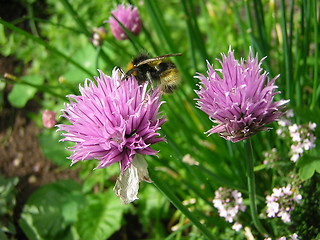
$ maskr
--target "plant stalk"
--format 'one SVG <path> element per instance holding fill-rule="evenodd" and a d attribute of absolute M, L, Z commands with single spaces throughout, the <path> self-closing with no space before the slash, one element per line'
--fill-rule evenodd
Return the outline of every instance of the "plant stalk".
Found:
<path fill-rule="evenodd" d="M 249 193 L 250 211 L 253 222 L 258 231 L 265 237 L 267 237 L 267 232 L 259 220 L 257 209 L 256 200 L 255 182 L 254 171 L 254 167 L 253 152 L 251 139 L 250 138 L 245 141 L 246 146 L 247 158 L 246 164 L 247 168 L 248 191 Z"/>

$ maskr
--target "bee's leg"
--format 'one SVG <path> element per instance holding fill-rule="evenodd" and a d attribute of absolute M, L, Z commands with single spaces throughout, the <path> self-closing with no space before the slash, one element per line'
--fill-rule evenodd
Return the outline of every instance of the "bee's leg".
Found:
<path fill-rule="evenodd" d="M 151 74 L 149 71 L 146 73 L 148 84 L 149 84 L 152 91 L 154 91 L 153 81 L 152 80 Z"/>
<path fill-rule="evenodd" d="M 136 70 L 134 68 L 128 71 L 124 74 L 124 79 L 126 79 Z"/>
<path fill-rule="evenodd" d="M 127 77 L 126 74 L 122 68 L 118 66 L 115 67 L 119 70 L 121 78 L 121 80 L 127 79 L 125 78 Z"/>
<path fill-rule="evenodd" d="M 124 76 L 125 74 L 125 73 L 123 69 L 121 67 L 117 66 L 116 67 Z"/>

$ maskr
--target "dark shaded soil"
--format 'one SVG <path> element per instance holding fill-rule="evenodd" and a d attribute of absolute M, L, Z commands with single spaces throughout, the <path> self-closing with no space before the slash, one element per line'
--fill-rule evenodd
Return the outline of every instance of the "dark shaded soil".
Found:
<path fill-rule="evenodd" d="M 37 135 L 41 130 L 31 121 L 27 118 L 26 114 L 28 110 L 24 109 L 5 108 L 1 111 L 1 115 L 0 119 L 1 123 L 0 134 L 0 154 L 1 158 L 0 167 L 0 172 L 7 177 L 17 176 L 20 178 L 24 179 L 23 184 L 32 188 L 41 185 L 63 178 L 70 177 L 75 178 L 76 174 L 74 170 L 70 170 L 68 169 L 62 170 L 44 157 L 42 153 L 37 139 Z"/>
<path fill-rule="evenodd" d="M 0 0 L 0 7 L 1 5 L 0 12 L 0 16 L 6 21 L 12 21 L 26 14 L 27 11 L 21 2 L 22 1 L 16 0 L 9 0 L 11 1 L 5 0 Z"/>

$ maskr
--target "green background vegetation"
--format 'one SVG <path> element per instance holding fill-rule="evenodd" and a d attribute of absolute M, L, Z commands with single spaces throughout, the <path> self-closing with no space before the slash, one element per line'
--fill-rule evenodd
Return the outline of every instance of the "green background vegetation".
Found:
<path fill-rule="evenodd" d="M 159 152 L 158 157 L 146 157 L 154 184 L 141 184 L 139 200 L 130 205 L 121 205 L 112 190 L 115 178 L 119 173 L 118 166 L 92 171 L 98 162 L 90 161 L 77 164 L 72 168 L 79 169 L 80 185 L 71 180 L 59 181 L 42 187 L 31 196 L 23 210 L 18 224 L 29 239 L 107 239 L 122 227 L 134 224 L 128 216 L 137 216 L 134 221 L 139 221 L 141 231 L 147 234 L 146 239 L 205 239 L 203 230 L 216 239 L 246 239 L 243 231 L 236 233 L 218 214 L 212 203 L 214 192 L 220 186 L 241 190 L 246 204 L 248 197 L 244 149 L 243 143 L 232 144 L 216 135 L 208 137 L 204 133 L 213 125 L 207 116 L 194 106 L 198 79 L 194 78 L 197 72 L 206 73 L 206 59 L 218 69 L 220 65 L 215 61 L 232 46 L 238 59 L 248 57 L 249 45 L 260 58 L 268 56 L 261 66 L 269 72 L 270 79 L 281 73 L 276 83 L 281 93 L 276 99 L 290 99 L 289 108 L 294 109 L 296 123 L 315 122 L 320 127 L 319 97 L 320 93 L 319 70 L 319 3 L 315 0 L 269 1 L 265 0 L 233 1 L 155 0 L 131 1 L 139 10 L 144 27 L 138 37 L 131 36 L 130 40 L 120 41 L 114 38 L 106 21 L 119 1 L 49 0 L 44 1 L 20 0 L 26 11 L 26 15 L 9 22 L 0 18 L 0 53 L 4 56 L 13 56 L 22 63 L 10 74 L 15 75 L 0 82 L 1 104 L 6 96 L 12 107 L 23 108 L 29 100 L 34 99 L 42 108 L 59 112 L 67 100 L 66 95 L 79 93 L 78 87 L 84 80 L 98 75 L 97 68 L 109 76 L 116 65 L 125 68 L 133 56 L 146 50 L 153 56 L 171 53 L 184 53 L 181 57 L 172 58 L 182 75 L 182 84 L 175 94 L 164 96 L 163 113 L 169 119 L 160 132 L 168 141 L 154 146 Z M 291 182 L 289 174 L 294 174 L 302 185 L 314 182 L 320 171 L 319 149 L 314 149 L 306 154 L 295 165 L 289 158 L 290 142 L 281 140 L 272 129 L 252 137 L 256 174 L 258 211 L 263 212 L 265 205 L 265 196 L 272 193 L 272 188 L 283 186 Z M 69 167 L 70 162 L 65 158 L 71 154 L 64 149 L 69 144 L 57 142 L 61 136 L 52 129 L 44 129 L 39 136 L 39 142 L 46 157 L 61 167 Z M 288 225 L 261 215 L 263 224 L 272 235 L 277 237 L 296 232 L 302 236 L 309 226 L 307 219 L 311 217 L 300 208 L 294 223 Z M 7 179 L 1 178 L 0 187 L 8 190 L 0 192 L 0 199 L 6 203 L 0 213 L 10 217 L 17 178 Z M 263 165 L 263 152 L 276 147 L 282 159 L 276 167 L 269 169 Z M 94 27 L 105 26 L 108 32 L 101 47 L 94 47 L 90 41 Z M 10 221 L 3 224 L 1 236 L 5 239 L 14 239 L 15 229 Z M 255 229 L 248 210 L 242 216 L 242 221 L 258 239 L 263 237 Z M 181 160 L 188 154 L 200 164 L 191 166 Z M 28 114 L 41 128 L 41 111 L 37 114 Z M 195 197 L 196 203 L 185 207 L 181 202 Z M 15 84 L 8 95 L 3 94 L 7 84 Z M 305 207 L 320 206 L 316 199 Z M 177 224 L 178 230 L 172 232 L 169 227 Z M 195 222 L 205 228 L 199 230 Z M 312 194 L 319 196 L 319 189 Z M 173 207 L 168 200 L 172 202 L 178 210 Z M 274 130 L 278 124 L 272 124 Z M 310 238 L 317 238 L 314 233 Z"/>

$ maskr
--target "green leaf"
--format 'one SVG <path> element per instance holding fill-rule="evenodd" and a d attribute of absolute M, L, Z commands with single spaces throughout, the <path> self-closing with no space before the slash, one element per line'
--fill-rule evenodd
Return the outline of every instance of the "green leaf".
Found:
<path fill-rule="evenodd" d="M 8 239 L 4 233 L 2 232 L 4 231 L 0 231 L 0 239 L 5 240 L 7 240 Z"/>
<path fill-rule="evenodd" d="M 90 193 L 98 184 L 103 190 L 103 187 L 113 186 L 114 184 L 114 180 L 118 177 L 120 172 L 119 165 L 115 164 L 112 165 L 107 168 L 98 169 L 94 170 L 97 166 L 98 162 L 98 160 L 94 160 L 92 161 L 83 161 L 78 164 L 81 164 L 81 171 L 79 175 L 80 179 L 84 180 L 82 187 L 82 191 L 85 193 Z"/>
<path fill-rule="evenodd" d="M 4 26 L 2 25 L 0 25 L 0 49 L 6 44 L 7 40 L 7 38 L 4 30 Z"/>
<path fill-rule="evenodd" d="M 95 49 L 91 46 L 87 46 L 79 49 L 73 54 L 72 58 L 77 60 L 83 66 L 87 69 L 88 69 L 92 72 L 95 73 L 95 77 L 97 75 L 97 71 L 93 71 L 97 69 L 95 69 L 96 53 Z M 83 83 L 84 79 L 89 76 L 78 69 L 78 68 L 72 65 L 71 64 L 68 70 L 64 75 L 65 79 L 69 82 L 73 84 Z M 92 75 L 91 78 L 93 77 Z"/>
<path fill-rule="evenodd" d="M 141 182 L 142 187 L 141 190 L 142 190 L 140 195 L 139 206 L 141 211 L 141 215 L 143 215 L 148 216 L 152 218 L 157 216 L 166 217 L 169 211 L 169 203 L 160 191 L 157 190 L 152 184 L 142 183 Z M 156 211 L 160 211 L 156 214 Z"/>
<path fill-rule="evenodd" d="M 316 108 L 312 110 L 311 111 L 309 107 L 302 107 L 298 108 L 294 108 L 294 111 L 297 116 L 301 119 L 301 122 L 315 122 L 318 126 L 320 123 L 320 109 L 318 108 Z"/>
<path fill-rule="evenodd" d="M 97 195 L 88 195 L 88 200 L 89 205 L 80 212 L 78 221 L 76 227 L 79 234 L 83 240 L 98 240 L 107 239 L 116 231 L 121 228 L 121 222 L 123 213 L 128 209 L 128 205 L 121 204 L 119 199 L 118 199 L 111 188 L 106 193 L 102 193 Z"/>
<path fill-rule="evenodd" d="M 9 178 L 8 179 L 3 177 L 4 176 L 0 175 L 0 215 L 3 215 L 14 209 L 13 208 L 15 203 L 15 187 L 17 184 L 19 180 L 17 177 Z"/>
<path fill-rule="evenodd" d="M 29 86 L 25 84 L 17 83 L 9 94 L 8 99 L 11 105 L 18 108 L 23 108 L 29 100 L 33 98 L 37 90 L 35 87 Z M 20 80 L 27 83 L 39 85 L 43 83 L 44 81 L 43 77 L 38 75 L 30 75 L 28 76 L 22 76 Z"/>
<path fill-rule="evenodd" d="M 4 91 L 6 84 L 4 82 L 0 82 L 0 107 L 3 107 L 4 103 Z"/>
<path fill-rule="evenodd" d="M 145 232 L 149 232 L 153 236 L 164 236 L 166 233 L 165 225 L 164 227 L 162 221 L 168 217 L 170 207 L 169 203 L 162 193 L 156 189 L 153 185 L 145 183 L 141 183 L 141 188 L 139 196 L 139 203 L 138 208 L 139 220 L 141 223 Z"/>
<path fill-rule="evenodd" d="M 0 177 L 0 229 L 0 239 L 7 239 L 5 234 L 3 233 L 8 233 L 12 235 L 16 234 L 16 229 L 14 224 L 13 213 L 14 207 L 16 203 L 16 192 L 17 194 L 16 188 L 15 188 L 19 181 L 18 177 L 8 178 L 4 178 L 1 174 Z"/>
<path fill-rule="evenodd" d="M 47 129 L 39 134 L 38 138 L 40 143 L 41 149 L 46 158 L 47 158 L 56 164 L 60 166 L 69 166 L 71 162 L 67 159 L 71 152 L 66 150 L 65 148 L 69 146 L 69 142 L 59 142 L 59 141 L 62 137 L 60 136 L 61 132 L 56 132 L 55 129 Z"/>
<path fill-rule="evenodd" d="M 314 175 L 315 171 L 319 173 L 320 173 L 320 158 L 318 157 L 307 157 L 307 156 L 300 160 L 299 159 L 298 166 L 300 167 L 299 172 L 300 177 L 302 180 L 306 180 L 310 178 Z"/>
<path fill-rule="evenodd" d="M 32 194 L 24 208 L 19 223 L 20 226 L 28 237 L 28 239 L 44 239 L 48 240 L 55 239 L 73 239 L 70 230 L 71 224 L 76 222 L 78 213 L 79 211 L 85 203 L 85 199 L 81 192 L 81 188 L 79 184 L 71 180 L 62 180 L 42 187 Z"/>

